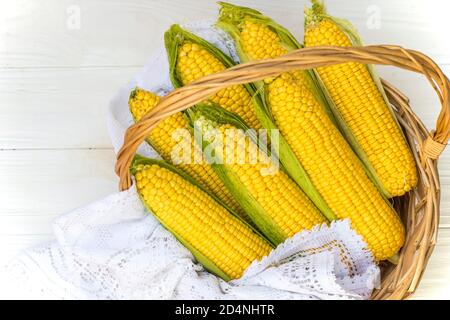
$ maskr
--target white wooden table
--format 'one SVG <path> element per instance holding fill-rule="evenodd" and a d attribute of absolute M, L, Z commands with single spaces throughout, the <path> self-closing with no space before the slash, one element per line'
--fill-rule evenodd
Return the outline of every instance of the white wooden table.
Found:
<path fill-rule="evenodd" d="M 116 191 L 118 181 L 113 170 L 115 156 L 108 137 L 105 116 L 109 100 L 122 84 L 126 83 L 143 64 L 155 48 L 162 44 L 163 32 L 173 23 L 216 17 L 217 11 L 216 1 L 172 0 L 167 1 L 121 0 L 5 0 L 0 2 L 0 263 L 5 263 L 20 250 L 52 238 L 51 221 L 56 215 L 85 204 Z M 428 0 L 366 0 L 329 0 L 329 11 L 335 15 L 350 19 L 359 29 L 367 44 L 398 44 L 423 51 L 436 60 L 446 73 L 450 75 L 450 43 L 448 39 L 450 25 L 448 1 Z M 440 169 L 442 187 L 441 224 L 438 244 L 415 298 L 450 298 L 450 151 L 441 156 Z M 382 76 L 394 83 L 411 98 L 413 107 L 429 128 L 433 128 L 438 111 L 438 102 L 428 84 L 418 76 L 391 68 L 380 68 Z M 288 27 L 297 37 L 302 38 L 302 12 L 307 0 L 254 0 L 234 2 L 259 9 Z"/>

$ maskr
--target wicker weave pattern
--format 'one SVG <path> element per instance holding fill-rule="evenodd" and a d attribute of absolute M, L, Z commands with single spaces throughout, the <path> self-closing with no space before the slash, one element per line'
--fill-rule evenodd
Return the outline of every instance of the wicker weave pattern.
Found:
<path fill-rule="evenodd" d="M 120 178 L 120 190 L 128 189 L 132 183 L 129 171 L 130 164 L 137 149 L 152 129 L 164 118 L 193 106 L 224 87 L 256 81 L 295 69 L 303 70 L 347 62 L 357 62 L 369 64 L 391 65 L 425 75 L 438 96 L 442 108 L 437 121 L 436 130 L 430 133 L 410 108 L 408 98 L 387 82 L 383 81 L 388 98 L 394 107 L 399 121 L 402 126 L 417 163 L 420 178 L 418 186 L 406 196 L 394 200 L 394 204 L 407 228 L 407 239 L 401 252 L 398 265 L 384 265 L 381 288 L 373 293 L 372 299 L 404 299 L 411 295 L 416 289 L 436 242 L 439 219 L 439 206 L 440 186 L 437 168 L 437 159 L 444 149 L 450 137 L 450 81 L 430 58 L 419 52 L 395 46 L 367 46 L 345 48 L 341 47 L 313 47 L 296 50 L 275 59 L 255 61 L 239 65 L 225 71 L 205 77 L 191 84 L 173 91 L 168 95 L 138 123 L 130 127 L 126 132 L 123 146 L 118 154 L 116 172 Z"/>

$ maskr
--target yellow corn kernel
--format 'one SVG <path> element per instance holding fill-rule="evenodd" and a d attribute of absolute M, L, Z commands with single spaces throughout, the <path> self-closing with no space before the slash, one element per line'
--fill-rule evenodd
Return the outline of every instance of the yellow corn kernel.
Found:
<path fill-rule="evenodd" d="M 168 229 L 178 237 L 182 238 L 182 242 L 187 242 L 232 279 L 240 278 L 247 267 L 255 260 L 260 260 L 272 250 L 270 244 L 241 221 L 230 213 L 206 193 L 174 172 L 155 164 L 141 164 L 136 166 L 136 183 L 138 191 L 145 204 L 162 223 Z"/>
<path fill-rule="evenodd" d="M 248 55 L 251 60 L 256 60 L 274 58 L 287 53 L 288 51 L 282 44 L 278 36 L 267 27 L 259 23 L 252 22 L 247 20 L 243 22 L 243 26 L 240 35 L 244 52 Z"/>
<path fill-rule="evenodd" d="M 316 69 L 319 75 L 338 110 L 346 124 L 352 132 L 359 145 L 367 157 L 383 187 L 390 196 L 401 196 L 413 188 L 417 183 L 418 178 L 414 160 L 402 133 L 365 65 L 351 62 Z M 309 47 L 323 45 L 348 47 L 352 46 L 350 39 L 334 22 L 328 19 L 324 19 L 319 22 L 309 25 L 305 32 L 305 46 Z"/>
<path fill-rule="evenodd" d="M 231 194 L 209 164 L 205 162 L 200 148 L 195 142 L 190 134 L 189 146 L 183 148 L 191 151 L 190 161 L 179 163 L 176 166 L 192 177 L 237 213 L 247 220 L 248 218 L 234 199 Z M 161 121 L 150 133 L 147 139 L 149 143 L 167 162 L 172 163 L 172 153 L 180 142 L 173 137 L 173 133 L 177 130 L 188 130 L 188 125 L 181 113 L 177 113 Z M 160 98 L 156 95 L 150 92 L 137 88 L 132 93 L 129 100 L 130 110 L 134 118 L 138 121 L 159 103 Z M 196 163 L 197 158 L 201 160 L 201 163 Z"/>
<path fill-rule="evenodd" d="M 225 70 L 225 65 L 212 54 L 198 44 L 185 41 L 180 47 L 178 51 L 178 56 L 176 68 L 178 74 L 184 86 L 205 76 Z M 252 128 L 256 130 L 262 128 L 256 116 L 251 97 L 245 87 L 241 85 L 235 85 L 221 90 L 209 98 L 214 102 L 221 105 L 225 109 L 238 115 Z"/>
<path fill-rule="evenodd" d="M 318 210 L 302 191 L 283 171 L 279 170 L 266 174 L 270 168 L 274 168 L 272 161 L 266 154 L 260 153 L 257 145 L 247 136 L 243 130 L 238 130 L 234 127 L 228 124 L 224 124 L 219 127 L 222 137 L 222 141 L 226 141 L 226 148 L 223 152 L 227 160 L 227 168 L 237 175 L 239 179 L 252 196 L 281 230 L 287 238 L 292 236 L 300 231 L 307 229 L 308 230 L 317 225 L 325 222 L 325 219 Z M 255 159 L 252 164 L 251 159 Z"/>

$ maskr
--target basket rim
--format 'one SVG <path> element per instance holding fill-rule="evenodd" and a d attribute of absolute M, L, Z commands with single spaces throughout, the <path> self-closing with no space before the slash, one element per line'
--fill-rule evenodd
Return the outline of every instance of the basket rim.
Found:
<path fill-rule="evenodd" d="M 190 84 L 173 91 L 161 99 L 159 104 L 149 112 L 137 123 L 129 127 L 125 133 L 123 145 L 117 155 L 115 170 L 120 179 L 118 188 L 122 191 L 131 187 L 132 181 L 129 169 L 138 147 L 158 123 L 169 116 L 187 109 L 228 86 L 244 84 L 261 80 L 294 70 L 305 70 L 349 62 L 353 62 L 394 66 L 424 75 L 438 96 L 441 108 L 434 130 L 428 131 L 409 106 L 409 99 L 392 85 L 385 81 L 382 82 L 390 101 L 398 110 L 397 117 L 406 131 L 411 148 L 415 147 L 414 154 L 421 176 L 421 185 L 407 195 L 402 205 L 408 207 L 403 210 L 408 214 L 404 219 L 408 230 L 407 241 L 401 252 L 399 264 L 395 267 L 389 269 L 384 277 L 380 288 L 371 297 L 375 299 L 403 299 L 409 297 L 416 289 L 435 244 L 439 219 L 439 206 L 440 188 L 437 167 L 437 160 L 445 148 L 450 137 L 450 82 L 438 65 L 429 57 L 421 52 L 393 45 L 373 45 L 357 47 L 336 47 L 330 46 L 312 47 L 297 49 L 277 58 L 253 61 L 237 65 L 224 71 L 206 76 Z"/>

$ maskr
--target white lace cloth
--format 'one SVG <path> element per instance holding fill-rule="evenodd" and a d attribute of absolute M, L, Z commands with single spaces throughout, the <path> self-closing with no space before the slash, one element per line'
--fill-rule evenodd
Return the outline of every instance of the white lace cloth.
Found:
<path fill-rule="evenodd" d="M 312 231 L 298 234 L 281 245 L 262 261 L 253 263 L 247 270 L 242 278 L 227 283 L 207 272 L 197 264 L 190 253 L 144 209 L 135 191 L 131 188 L 60 216 L 53 223 L 55 240 L 24 251 L 6 266 L 0 275 L 0 297 L 67 299 L 201 299 L 366 299 L 378 283 L 379 269 L 373 262 L 364 242 L 350 227 L 348 221 L 341 221 L 319 227 Z M 162 93 L 171 89 L 165 53 L 163 49 L 152 57 L 141 73 L 118 93 L 112 102 L 108 122 L 111 138 L 116 151 L 121 147 L 124 131 L 132 122 L 128 112 L 127 101 L 130 90 L 137 85 L 144 88 Z M 233 44 L 224 34 L 213 29 L 208 22 L 188 25 L 189 29 L 210 41 L 235 58 Z M 157 157 L 156 153 L 144 144 L 139 152 L 144 155 Z"/>

